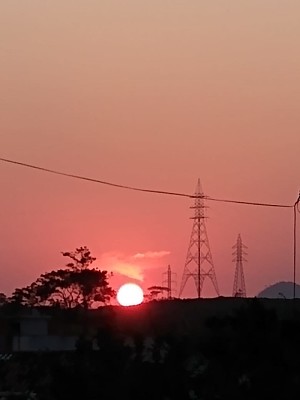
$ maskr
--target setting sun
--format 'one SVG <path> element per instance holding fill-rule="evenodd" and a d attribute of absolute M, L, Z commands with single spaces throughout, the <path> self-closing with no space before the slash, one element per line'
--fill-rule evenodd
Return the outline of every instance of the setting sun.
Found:
<path fill-rule="evenodd" d="M 119 288 L 119 289 L 117 293 L 117 299 L 120 305 L 124 306 L 128 306 L 137 305 L 143 302 L 144 294 L 143 296 L 143 291 L 139 285 L 132 283 L 128 283 L 123 285 Z"/>

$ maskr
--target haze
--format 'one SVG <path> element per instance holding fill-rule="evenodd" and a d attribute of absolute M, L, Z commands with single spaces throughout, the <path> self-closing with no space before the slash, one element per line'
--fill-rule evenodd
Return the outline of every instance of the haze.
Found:
<path fill-rule="evenodd" d="M 298 0 L 202 1 L 81 0 L 39 1 L 2 0 L 0 4 L 0 156 L 122 184 L 154 189 L 192 193 L 199 176 L 206 195 L 222 198 L 293 204 L 297 198 L 299 186 L 300 58 L 299 46 L 300 28 L 300 4 Z M 144 288 L 161 283 L 162 274 L 170 263 L 180 285 L 192 224 L 189 200 L 127 191 L 56 176 L 0 163 L 1 207 L 0 249 L 1 253 L 1 291 L 9 293 L 16 287 L 27 285 L 43 272 L 65 264 L 60 253 L 85 244 L 97 258 L 97 265 L 132 278 L 138 279 Z M 248 248 L 248 263 L 245 267 L 247 295 L 255 295 L 267 285 L 280 280 L 292 280 L 292 210 L 266 209 L 209 202 L 207 226 L 221 295 L 231 295 L 234 269 L 231 253 L 239 232 Z M 210 283 L 205 281 L 203 295 L 214 295 Z M 196 296 L 196 291 L 191 283 L 184 295 Z"/>

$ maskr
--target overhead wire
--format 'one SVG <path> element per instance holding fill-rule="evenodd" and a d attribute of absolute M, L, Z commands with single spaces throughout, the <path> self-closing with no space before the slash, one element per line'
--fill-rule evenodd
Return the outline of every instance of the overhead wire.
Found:
<path fill-rule="evenodd" d="M 75 174 L 68 173 L 35 165 L 14 160 L 0 157 L 0 162 L 8 163 L 53 174 L 95 183 L 109 186 L 117 188 L 135 191 L 155 194 L 159 194 L 182 197 L 191 198 L 204 198 L 209 201 L 238 204 L 247 205 L 268 207 L 287 208 L 292 208 L 294 205 L 267 203 L 235 200 L 214 198 L 214 197 L 207 196 L 195 194 L 193 195 L 185 193 L 179 192 L 175 192 L 136 187 L 127 185 L 119 184 L 111 182 L 93 178 Z"/>
<path fill-rule="evenodd" d="M 13 160 L 4 158 L 0 158 L 0 161 L 13 164 L 20 166 L 37 170 L 44 172 L 72 178 L 91 182 L 109 186 L 124 189 L 142 192 L 146 192 L 151 193 L 168 195 L 186 197 L 190 198 L 191 197 L 195 197 L 188 194 L 176 192 L 171 192 L 159 190 L 146 189 L 114 183 L 102 180 L 64 172 L 43 167 Z"/>
<path fill-rule="evenodd" d="M 292 205 L 281 204 L 269 203 L 253 202 L 247 201 L 243 201 L 224 199 L 220 199 L 209 197 L 206 198 L 209 200 L 219 202 L 227 203 L 240 204 L 258 206 L 270 207 L 285 208 L 291 208 L 294 206 Z"/>

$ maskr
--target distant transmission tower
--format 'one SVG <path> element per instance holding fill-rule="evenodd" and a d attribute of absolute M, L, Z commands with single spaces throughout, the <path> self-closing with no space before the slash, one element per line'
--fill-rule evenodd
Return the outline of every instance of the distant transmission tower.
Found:
<path fill-rule="evenodd" d="M 196 197 L 194 206 L 192 207 L 195 211 L 194 217 L 190 219 L 194 219 L 192 231 L 185 264 L 179 294 L 180 298 L 187 282 L 190 277 L 193 277 L 197 290 L 198 298 L 200 298 L 205 278 L 210 278 L 217 294 L 219 296 L 219 291 L 212 257 L 205 223 L 205 215 L 204 210 L 206 207 L 204 204 L 204 199 L 205 197 L 202 190 L 200 179 L 198 180 L 195 193 Z"/>
<path fill-rule="evenodd" d="M 233 291 L 233 297 L 246 297 L 246 288 L 244 275 L 243 268 L 243 262 L 247 260 L 243 257 L 248 254 L 243 250 L 248 248 L 242 242 L 241 235 L 239 234 L 237 239 L 237 243 L 233 246 L 234 251 L 233 254 L 235 257 L 232 262 L 236 262 L 235 274 L 234 278 Z"/>
<path fill-rule="evenodd" d="M 168 267 L 167 271 L 163 273 L 163 280 L 162 285 L 167 288 L 168 294 L 167 296 L 169 300 L 170 299 L 173 297 L 174 297 L 175 288 L 176 284 L 176 280 L 173 279 L 174 278 L 176 279 L 176 274 L 174 273 L 172 273 L 170 265 L 168 265 Z"/>

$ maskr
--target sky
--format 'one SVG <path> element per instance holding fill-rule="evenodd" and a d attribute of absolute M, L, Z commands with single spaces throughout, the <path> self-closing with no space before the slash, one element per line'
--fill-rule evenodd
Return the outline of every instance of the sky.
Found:
<path fill-rule="evenodd" d="M 192 194 L 199 177 L 206 195 L 226 199 L 294 204 L 300 188 L 299 170 L 300 80 L 299 24 L 300 4 L 299 0 L 214 0 L 210 1 L 188 0 L 117 1 L 113 0 L 1 0 L 0 5 L 0 156 L 6 158 L 125 185 Z M 190 199 L 128 191 L 31 170 L 0 162 L 1 201 L 0 216 L 1 291 L 10 294 L 14 288 L 28 285 L 42 273 L 62 266 L 67 262 L 60 253 L 86 245 L 97 259 L 95 265 L 115 273 L 112 283 L 116 289 L 121 282 L 138 281 L 146 291 L 149 286 L 162 284 L 162 275 L 170 264 L 180 287 L 192 225 L 192 203 Z M 235 265 L 232 261 L 232 249 L 239 233 L 248 249 L 248 261 L 244 266 L 248 296 L 253 296 L 274 282 L 293 279 L 293 209 L 275 209 L 207 202 L 207 228 L 220 294 L 228 297 L 232 292 Z M 204 283 L 203 296 L 215 296 L 212 285 L 209 281 Z M 197 291 L 190 280 L 183 296 L 194 297 Z"/>

